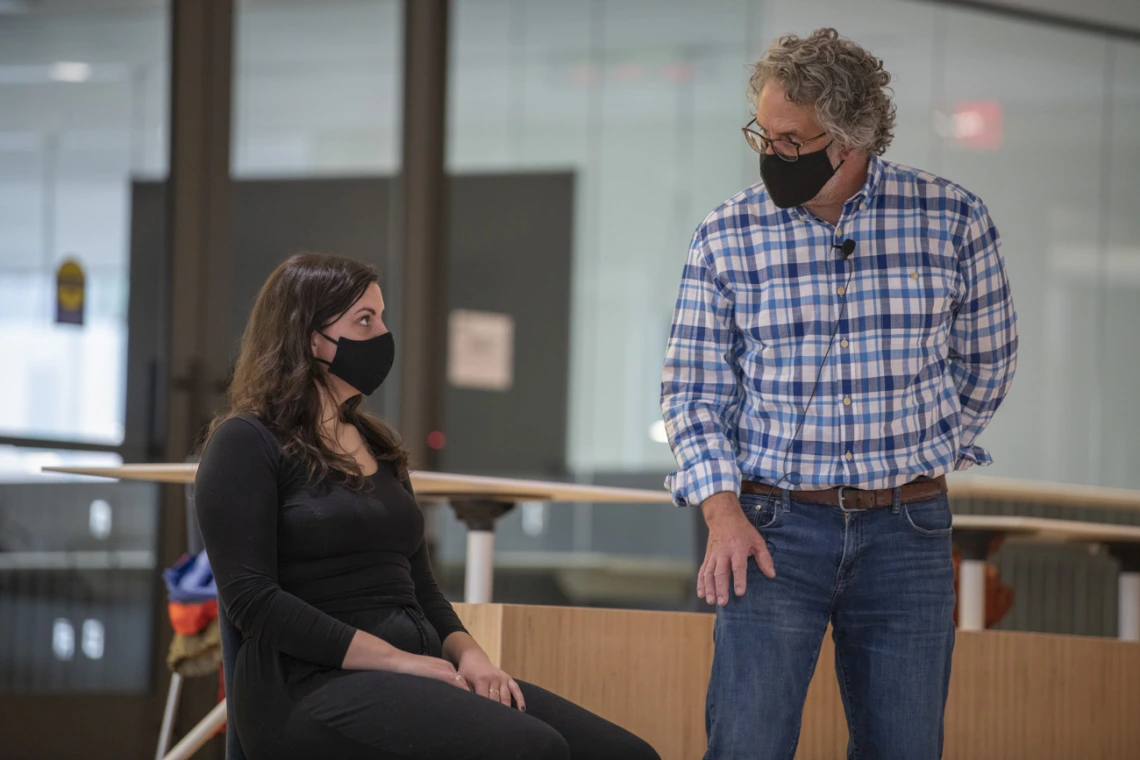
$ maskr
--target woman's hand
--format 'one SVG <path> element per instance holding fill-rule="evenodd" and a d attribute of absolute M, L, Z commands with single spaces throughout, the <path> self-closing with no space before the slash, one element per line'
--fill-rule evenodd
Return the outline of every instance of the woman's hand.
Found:
<path fill-rule="evenodd" d="M 467 691 L 471 691 L 472 687 L 468 680 L 458 672 L 451 663 L 441 658 L 401 652 L 390 660 L 388 670 L 442 681 Z"/>
<path fill-rule="evenodd" d="M 434 657 L 412 654 L 401 650 L 371 634 L 357 629 L 344 658 L 341 667 L 347 670 L 380 670 L 403 673 L 441 681 L 471 692 L 471 687 L 450 661 Z"/>
<path fill-rule="evenodd" d="M 492 664 L 483 650 L 475 649 L 465 653 L 459 662 L 458 671 L 476 693 L 509 707 L 512 703 L 512 697 L 519 710 L 525 712 L 526 706 L 520 687 L 509 675 Z"/>

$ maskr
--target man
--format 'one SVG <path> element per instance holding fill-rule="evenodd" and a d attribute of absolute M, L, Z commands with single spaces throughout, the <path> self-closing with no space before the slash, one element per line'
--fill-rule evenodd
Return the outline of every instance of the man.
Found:
<path fill-rule="evenodd" d="M 838 680 L 849 726 L 848 758 L 923 760 L 939 757 L 954 634 L 951 523 L 944 474 L 991 461 L 976 441 L 1006 394 L 1014 371 L 1017 342 L 1015 316 L 995 228 L 982 201 L 945 179 L 880 159 L 891 142 L 895 113 L 881 60 L 827 28 L 804 39 L 791 35 L 779 39 L 753 68 L 750 87 L 756 115 L 744 134 L 759 155 L 762 183 L 744 190 L 708 216 L 696 231 L 684 272 L 663 373 L 662 411 L 679 468 L 667 481 L 678 505 L 700 505 L 710 532 L 697 594 L 717 606 L 714 664 L 707 699 L 708 758 L 792 758 L 797 744 L 803 704 L 826 627 L 833 625 Z"/>

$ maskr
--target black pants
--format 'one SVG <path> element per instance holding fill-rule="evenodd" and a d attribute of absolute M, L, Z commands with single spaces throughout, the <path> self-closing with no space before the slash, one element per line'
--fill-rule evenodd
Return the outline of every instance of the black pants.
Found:
<path fill-rule="evenodd" d="M 342 760 L 473 760 L 477 759 L 560 760 L 656 760 L 659 756 L 647 743 L 625 730 L 556 695 L 531 684 L 519 682 L 527 704 L 526 714 L 440 681 L 384 671 L 328 670 L 287 656 L 252 639 L 242 644 L 235 673 L 235 721 L 242 747 L 249 760 L 308 760 L 316 757 Z M 418 611 L 399 608 L 363 613 L 350 624 L 375 634 L 403 650 L 440 656 L 439 638 Z"/>

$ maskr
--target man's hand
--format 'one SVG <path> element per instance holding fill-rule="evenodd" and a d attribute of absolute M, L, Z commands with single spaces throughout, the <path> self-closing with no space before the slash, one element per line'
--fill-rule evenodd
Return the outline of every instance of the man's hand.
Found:
<path fill-rule="evenodd" d="M 734 493 L 722 492 L 712 496 L 702 504 L 702 510 L 709 529 L 709 537 L 704 560 L 698 574 L 697 596 L 704 598 L 708 604 L 726 605 L 728 601 L 729 577 L 733 576 L 736 596 L 743 596 L 746 590 L 748 558 L 753 557 L 762 573 L 769 578 L 775 578 L 774 565 L 763 538 L 744 515 L 738 498 Z"/>

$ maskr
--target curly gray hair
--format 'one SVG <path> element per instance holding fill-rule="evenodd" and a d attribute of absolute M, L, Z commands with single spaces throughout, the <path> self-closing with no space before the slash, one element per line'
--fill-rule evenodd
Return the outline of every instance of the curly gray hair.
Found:
<path fill-rule="evenodd" d="M 855 43 L 842 38 L 834 28 L 820 28 L 804 39 L 792 34 L 780 37 L 752 67 L 749 85 L 749 96 L 755 102 L 766 84 L 776 82 L 783 88 L 789 101 L 797 105 L 813 107 L 820 124 L 845 148 L 864 151 L 869 154 L 882 155 L 891 144 L 897 109 L 892 102 L 891 76 L 883 67 L 883 62 Z"/>

